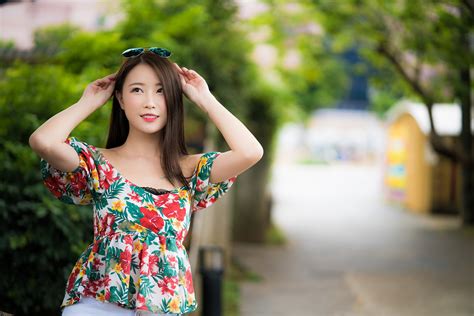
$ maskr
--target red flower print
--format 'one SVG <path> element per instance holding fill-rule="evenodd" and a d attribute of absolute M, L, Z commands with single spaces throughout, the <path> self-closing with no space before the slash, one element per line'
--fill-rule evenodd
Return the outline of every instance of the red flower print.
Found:
<path fill-rule="evenodd" d="M 89 283 L 85 288 L 82 294 L 83 296 L 90 297 L 95 297 L 95 295 L 97 291 L 97 286 L 92 283 Z"/>
<path fill-rule="evenodd" d="M 145 304 L 145 298 L 142 294 L 138 293 L 137 296 L 137 303 L 138 301 L 137 307 L 140 306 L 146 305 Z"/>
<path fill-rule="evenodd" d="M 109 275 L 108 274 L 104 276 L 102 283 L 104 287 L 110 286 L 109 285 L 109 284 L 111 280 Z"/>
<path fill-rule="evenodd" d="M 158 235 L 160 246 L 164 247 L 162 248 L 165 249 L 166 249 L 166 236 L 162 235 Z"/>
<path fill-rule="evenodd" d="M 174 255 L 168 255 L 167 258 L 168 262 L 172 265 L 175 265 L 177 262 L 176 256 Z"/>
<path fill-rule="evenodd" d="M 171 202 L 166 204 L 165 208 L 162 211 L 164 215 L 168 218 L 175 218 L 180 221 L 183 221 L 185 217 L 186 213 L 186 209 L 181 207 L 179 203 L 179 201 L 173 201 Z"/>
<path fill-rule="evenodd" d="M 77 303 L 81 297 L 89 296 L 102 301 L 115 301 L 118 305 L 138 311 L 165 312 L 177 314 L 194 311 L 196 307 L 196 299 L 190 263 L 183 242 L 190 229 L 190 213 L 213 204 L 229 187 L 236 177 L 231 178 L 227 183 L 213 184 L 209 182 L 211 161 L 219 154 L 210 152 L 202 157 L 194 173 L 195 180 L 193 190 L 181 190 L 176 194 L 169 194 L 160 198 L 152 198 L 141 190 L 134 191 L 134 187 L 107 161 L 99 158 L 100 154 L 97 149 L 72 137 L 67 140 L 80 155 L 80 165 L 75 172 L 62 172 L 42 162 L 41 173 L 44 183 L 55 197 L 67 203 L 86 204 L 93 206 L 94 242 L 88 246 L 74 266 L 67 280 L 66 291 L 61 307 Z M 98 197 L 101 201 L 94 201 L 92 197 Z M 116 190 L 109 189 L 116 186 Z"/>
<path fill-rule="evenodd" d="M 104 265 L 104 264 L 100 259 L 96 257 L 97 258 L 94 258 L 92 265 L 92 269 L 95 270 L 99 270 L 100 267 Z"/>
<path fill-rule="evenodd" d="M 54 174 L 43 181 L 48 189 L 52 192 L 55 197 L 57 198 L 61 197 L 64 193 L 70 194 L 74 196 L 81 196 L 81 191 L 86 191 L 87 187 L 87 181 L 82 173 L 79 172 L 75 174 L 71 173 L 66 173 L 66 175 L 62 175 Z M 69 188 L 67 189 L 65 188 L 69 182 Z"/>
<path fill-rule="evenodd" d="M 140 273 L 141 273 L 148 276 L 151 275 L 156 275 L 158 272 L 158 258 L 156 255 L 150 254 L 151 255 L 144 254 L 146 255 L 142 255 L 142 258 L 140 262 Z M 148 257 L 148 260 L 144 259 Z"/>
<path fill-rule="evenodd" d="M 154 255 L 150 255 L 149 258 L 149 268 L 152 275 L 156 275 L 158 272 L 158 263 L 159 259 L 158 256 Z"/>
<path fill-rule="evenodd" d="M 140 252 L 139 253 L 138 258 L 142 263 L 144 259 L 147 255 L 148 257 L 148 247 L 146 243 L 143 243 L 142 246 L 142 248 Z"/>
<path fill-rule="evenodd" d="M 205 189 L 205 185 L 204 181 L 203 181 L 198 178 L 197 180 L 196 189 L 196 190 L 201 191 L 203 191 L 204 187 Z"/>
<path fill-rule="evenodd" d="M 53 193 L 53 195 L 57 198 L 61 197 L 62 194 L 60 188 L 61 188 L 65 187 L 62 185 L 58 185 L 56 180 L 52 177 L 48 177 L 44 182 L 44 183 L 48 189 L 49 190 Z"/>
<path fill-rule="evenodd" d="M 133 240 L 132 236 L 128 235 L 125 235 L 123 238 L 123 242 L 127 245 L 133 245 Z"/>
<path fill-rule="evenodd" d="M 140 210 L 144 215 L 144 217 L 140 219 L 140 224 L 145 227 L 155 232 L 159 232 L 163 227 L 164 225 L 164 221 L 158 214 L 155 210 L 151 210 L 151 212 L 148 208 L 144 207 L 141 207 Z"/>
<path fill-rule="evenodd" d="M 142 199 L 139 194 L 138 195 L 135 191 L 131 191 L 128 195 L 132 200 L 133 201 L 137 202 L 141 202 Z"/>
<path fill-rule="evenodd" d="M 194 293 L 193 283 L 191 270 L 189 269 L 187 270 L 186 271 L 185 277 L 186 279 L 186 288 L 189 293 Z"/>
<path fill-rule="evenodd" d="M 76 173 L 78 174 L 68 176 L 70 179 L 71 189 L 74 196 L 80 196 L 81 192 L 87 189 L 87 181 L 85 177 L 82 173 Z"/>
<path fill-rule="evenodd" d="M 113 233 L 114 231 L 113 227 L 115 222 L 115 217 L 113 214 L 109 213 L 107 213 L 104 217 L 101 222 L 102 232 L 103 235 L 107 235 Z"/>
<path fill-rule="evenodd" d="M 159 286 L 161 289 L 162 294 L 168 294 L 172 295 L 174 294 L 174 290 L 176 287 L 178 282 L 177 277 L 170 277 L 166 276 L 161 280 L 159 280 Z"/>
<path fill-rule="evenodd" d="M 183 241 L 187 234 L 187 230 L 186 229 L 182 229 L 178 231 L 176 235 L 176 240 L 179 241 L 181 242 L 177 244 L 179 249 L 180 247 L 181 249 L 182 245 L 181 243 Z"/>
<path fill-rule="evenodd" d="M 107 278 L 102 279 L 90 280 L 86 283 L 85 288 L 83 295 L 88 296 L 95 297 L 101 288 L 103 288 L 107 286 L 110 280 L 109 276 L 105 277 Z M 108 282 L 105 285 L 104 282 Z"/>
<path fill-rule="evenodd" d="M 130 267 L 132 256 L 131 252 L 126 250 L 120 254 L 120 264 L 123 270 L 123 273 L 127 275 L 128 274 L 130 273 Z"/>
<path fill-rule="evenodd" d="M 71 273 L 68 279 L 67 286 L 67 287 L 66 291 L 69 292 L 73 289 L 76 278 L 79 272 L 79 269 L 74 269 L 73 273 Z"/>
<path fill-rule="evenodd" d="M 114 177 L 114 174 L 113 169 L 109 168 L 104 168 L 103 167 L 102 172 L 105 176 L 106 181 L 112 183 L 116 180 L 117 177 Z"/>
<path fill-rule="evenodd" d="M 99 248 L 99 243 L 95 242 L 93 245 L 93 246 L 91 251 L 95 253 L 98 252 Z"/>

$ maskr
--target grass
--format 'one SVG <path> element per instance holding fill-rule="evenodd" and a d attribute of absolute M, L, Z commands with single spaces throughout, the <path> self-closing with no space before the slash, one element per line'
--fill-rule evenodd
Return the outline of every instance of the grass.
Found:
<path fill-rule="evenodd" d="M 269 245 L 274 245 L 278 246 L 283 245 L 286 243 L 286 239 L 282 231 L 272 222 L 267 230 L 265 238 L 265 243 Z"/>
<path fill-rule="evenodd" d="M 263 279 L 260 275 L 250 270 L 239 262 L 237 258 L 232 258 L 230 266 L 227 272 L 225 273 L 223 283 L 223 316 L 239 316 L 240 314 L 239 310 L 240 302 L 240 282 L 244 281 L 259 282 Z M 265 244 L 278 246 L 286 244 L 286 239 L 282 231 L 275 225 L 272 222 L 266 232 L 265 240 Z"/>
<path fill-rule="evenodd" d="M 230 266 L 229 270 L 225 273 L 223 283 L 223 316 L 239 316 L 240 314 L 239 308 L 240 304 L 240 282 L 245 281 L 258 282 L 262 280 L 262 277 L 254 272 L 251 271 L 245 267 L 235 258 L 233 258 Z"/>

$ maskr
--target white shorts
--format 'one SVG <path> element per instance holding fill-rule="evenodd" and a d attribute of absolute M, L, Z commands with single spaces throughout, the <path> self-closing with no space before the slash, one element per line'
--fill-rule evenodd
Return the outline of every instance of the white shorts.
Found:
<path fill-rule="evenodd" d="M 123 308 L 115 304 L 108 302 L 102 302 L 90 297 L 82 297 L 79 302 L 68 306 L 63 309 L 62 316 L 87 316 L 91 315 L 96 316 L 137 316 L 141 315 L 152 316 L 166 316 L 173 315 L 178 316 L 178 314 L 158 314 L 145 311 L 137 311 Z"/>

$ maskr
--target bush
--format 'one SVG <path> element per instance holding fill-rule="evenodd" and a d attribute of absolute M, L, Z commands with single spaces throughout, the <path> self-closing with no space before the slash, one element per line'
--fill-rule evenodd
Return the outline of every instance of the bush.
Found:
<path fill-rule="evenodd" d="M 43 122 L 67 105 L 72 104 L 77 96 L 77 80 L 57 66 L 31 66 L 17 62 L 5 72 L 5 77 L 0 82 L 0 157 L 0 172 L 1 176 L 0 185 L 0 269 L 0 310 L 18 315 L 45 314 L 52 315 L 59 314 L 59 306 L 63 297 L 67 278 L 77 257 L 92 240 L 92 212 L 89 208 L 67 205 L 56 200 L 42 183 L 39 166 L 39 158 L 31 149 L 28 144 L 29 135 Z"/>

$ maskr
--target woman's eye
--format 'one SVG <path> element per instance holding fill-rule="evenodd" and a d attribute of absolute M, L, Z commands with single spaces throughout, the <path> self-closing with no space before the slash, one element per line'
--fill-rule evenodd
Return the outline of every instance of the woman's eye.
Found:
<path fill-rule="evenodd" d="M 137 89 L 142 90 L 140 88 L 136 87 L 132 89 L 131 92 L 135 92 Z"/>
<path fill-rule="evenodd" d="M 158 93 L 162 93 L 163 92 L 163 88 L 161 88 L 157 90 Z"/>

